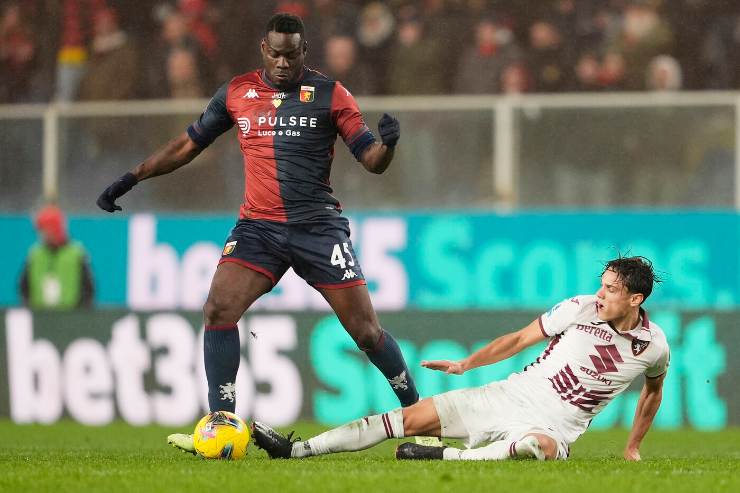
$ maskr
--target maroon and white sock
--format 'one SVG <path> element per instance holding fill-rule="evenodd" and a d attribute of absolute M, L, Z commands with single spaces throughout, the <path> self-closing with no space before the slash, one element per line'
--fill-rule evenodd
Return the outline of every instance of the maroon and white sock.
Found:
<path fill-rule="evenodd" d="M 398 408 L 387 413 L 365 417 L 351 422 L 323 433 L 304 442 L 296 442 L 293 446 L 291 454 L 294 457 L 302 457 L 340 452 L 364 450 L 390 438 L 400 438 L 404 437 L 402 408 Z"/>

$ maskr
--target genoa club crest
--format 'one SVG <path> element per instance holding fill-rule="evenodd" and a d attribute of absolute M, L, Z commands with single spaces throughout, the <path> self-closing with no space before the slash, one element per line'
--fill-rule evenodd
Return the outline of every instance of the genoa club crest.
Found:
<path fill-rule="evenodd" d="M 304 103 L 309 103 L 314 101 L 314 97 L 315 87 L 313 86 L 300 86 L 300 101 Z"/>
<path fill-rule="evenodd" d="M 639 355 L 649 346 L 649 341 L 645 341 L 634 338 L 632 341 L 631 347 L 634 357 Z"/>
<path fill-rule="evenodd" d="M 237 241 L 230 241 L 232 242 L 227 242 L 224 247 L 222 254 L 224 256 L 231 254 L 234 250 L 237 243 Z"/>

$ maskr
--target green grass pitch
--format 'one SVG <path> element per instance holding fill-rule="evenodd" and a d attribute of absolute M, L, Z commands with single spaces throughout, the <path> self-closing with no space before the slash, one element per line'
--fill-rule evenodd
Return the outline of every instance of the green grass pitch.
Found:
<path fill-rule="evenodd" d="M 51 426 L 31 425 L 20 426 L 0 419 L 0 492 L 146 492 L 226 492 L 230 491 L 287 492 L 414 492 L 418 491 L 467 493 L 472 491 L 533 492 L 647 492 L 656 493 L 740 491 L 740 428 L 708 433 L 692 431 L 651 431 L 642 447 L 643 462 L 628 463 L 621 459 L 621 451 L 627 435 L 625 430 L 588 432 L 573 446 L 571 458 L 564 462 L 509 461 L 501 462 L 399 462 L 392 457 L 397 441 L 392 441 L 360 453 L 348 453 L 301 460 L 271 460 L 251 443 L 247 459 L 232 462 L 206 461 L 177 451 L 166 445 L 166 435 L 177 430 L 160 427 L 133 427 L 120 423 L 102 427 L 85 427 L 67 421 Z M 295 426 L 298 434 L 307 437 L 323 429 L 315 425 L 303 423 Z"/>

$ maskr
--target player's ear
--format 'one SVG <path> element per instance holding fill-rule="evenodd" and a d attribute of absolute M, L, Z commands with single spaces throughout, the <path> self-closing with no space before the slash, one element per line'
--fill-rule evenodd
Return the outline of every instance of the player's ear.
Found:
<path fill-rule="evenodd" d="M 304 40 L 303 43 L 303 54 L 305 55 L 307 53 L 308 45 L 307 41 Z"/>
<path fill-rule="evenodd" d="M 639 306 L 644 300 L 644 295 L 640 293 L 632 293 L 630 297 L 630 304 L 633 306 Z"/>

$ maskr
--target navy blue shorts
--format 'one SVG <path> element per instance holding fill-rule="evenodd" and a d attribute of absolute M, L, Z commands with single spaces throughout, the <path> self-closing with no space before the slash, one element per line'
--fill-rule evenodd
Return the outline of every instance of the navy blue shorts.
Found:
<path fill-rule="evenodd" d="M 365 284 L 365 279 L 349 238 L 350 233 L 348 221 L 343 217 L 339 216 L 311 222 L 284 223 L 255 219 L 240 219 L 232 230 L 225 244 L 219 263 L 233 262 L 263 274 L 271 280 L 274 287 L 290 266 L 309 284 L 316 288 L 342 288 Z"/>

